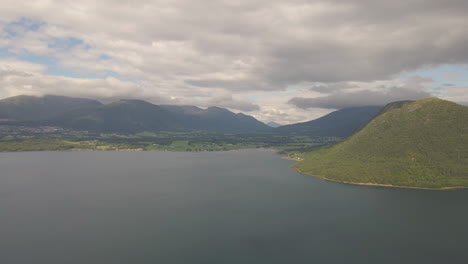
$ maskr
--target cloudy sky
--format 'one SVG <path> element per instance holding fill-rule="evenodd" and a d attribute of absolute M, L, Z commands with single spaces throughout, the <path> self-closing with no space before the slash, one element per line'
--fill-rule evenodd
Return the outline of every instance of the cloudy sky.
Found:
<path fill-rule="evenodd" d="M 313 119 L 339 108 L 368 105 L 381 105 L 395 100 L 420 98 L 434 96 L 462 103 L 468 102 L 468 0 L 311 0 L 307 1 L 297 0 L 280 1 L 274 0 L 111 0 L 59 0 L 0 0 L 0 98 L 23 94 L 39 95 L 52 94 L 94 98 L 107 101 L 123 98 L 136 98 L 162 104 L 189 104 L 203 107 L 215 105 L 255 116 L 262 121 L 274 121 L 284 124 Z"/>

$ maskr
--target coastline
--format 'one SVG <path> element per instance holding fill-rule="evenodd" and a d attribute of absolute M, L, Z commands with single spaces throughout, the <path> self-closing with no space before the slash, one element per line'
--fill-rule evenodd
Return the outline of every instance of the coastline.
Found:
<path fill-rule="evenodd" d="M 310 174 L 303 172 L 298 169 L 293 167 L 296 164 L 292 164 L 289 168 L 303 175 L 310 176 L 323 180 L 338 183 L 354 185 L 363 186 L 383 187 L 392 188 L 408 189 L 423 190 L 429 190 L 436 191 L 447 190 L 468 189 L 468 187 L 446 187 L 436 188 L 420 187 L 404 186 L 392 185 L 388 184 L 366 183 L 350 182 L 337 180 L 326 178 L 319 176 Z"/>
<path fill-rule="evenodd" d="M 292 156 L 291 155 L 286 153 L 287 154 L 283 154 L 278 152 L 279 155 L 282 155 L 282 159 L 290 160 L 294 161 L 299 162 L 303 160 L 304 159 L 296 155 Z"/>
<path fill-rule="evenodd" d="M 295 161 L 300 161 L 294 158 L 292 158 L 287 155 L 280 157 L 283 159 Z M 283 155 L 285 154 L 281 154 L 279 155 Z"/>
<path fill-rule="evenodd" d="M 7 151 L 0 151 L 0 153 L 10 153 L 33 152 L 87 152 L 85 151 L 93 152 L 97 151 L 102 152 L 183 152 L 192 153 L 213 152 L 229 152 L 246 151 L 244 150 L 251 151 L 269 151 L 277 153 L 282 149 L 272 148 L 244 148 L 225 150 L 210 150 L 190 151 L 168 150 L 146 150 L 142 148 L 132 149 L 80 149 L 76 149 L 52 150 L 43 149 L 39 150 L 29 150 Z"/>

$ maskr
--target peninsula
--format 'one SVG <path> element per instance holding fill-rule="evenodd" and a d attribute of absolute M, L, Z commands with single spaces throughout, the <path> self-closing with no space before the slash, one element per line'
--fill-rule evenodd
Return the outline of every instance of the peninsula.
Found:
<path fill-rule="evenodd" d="M 460 188 L 468 187 L 468 107 L 435 98 L 427 98 L 415 102 L 402 104 L 400 108 L 387 107 L 388 111 L 383 111 L 361 130 L 345 140 L 331 147 L 303 154 L 303 160 L 294 165 L 294 169 L 304 174 L 316 176 L 323 179 L 347 183 L 365 185 L 375 185 L 397 187 L 411 187 L 435 189 Z"/>

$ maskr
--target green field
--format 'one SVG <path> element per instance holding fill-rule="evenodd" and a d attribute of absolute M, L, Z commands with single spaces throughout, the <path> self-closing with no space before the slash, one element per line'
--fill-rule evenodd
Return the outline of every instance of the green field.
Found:
<path fill-rule="evenodd" d="M 58 139 L 38 138 L 30 138 L 32 139 L 9 140 L 0 140 L 0 151 L 5 152 L 32 151 L 53 151 L 76 150 L 110 150 L 114 151 L 121 150 L 136 150 L 140 149 L 138 145 L 122 144 L 111 143 L 100 141 L 78 141 Z"/>
<path fill-rule="evenodd" d="M 292 136 L 284 136 L 272 134 L 242 134 L 195 132 L 144 132 L 136 134 L 105 134 L 79 133 L 75 131 L 64 131 L 54 133 L 39 135 L 29 134 L 5 135 L 0 137 L 0 151 L 26 151 L 55 150 L 107 150 L 140 149 L 150 151 L 224 151 L 240 149 L 265 148 L 274 148 L 293 153 L 299 153 L 309 151 L 317 146 L 322 146 L 331 142 L 326 142 L 320 137 Z"/>

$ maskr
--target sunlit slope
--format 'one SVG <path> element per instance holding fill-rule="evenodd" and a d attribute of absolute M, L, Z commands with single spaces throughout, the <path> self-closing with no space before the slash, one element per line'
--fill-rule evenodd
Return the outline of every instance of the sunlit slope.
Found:
<path fill-rule="evenodd" d="M 295 168 L 304 173 L 334 180 L 359 183 L 367 183 L 386 184 L 400 186 L 425 187 L 434 188 L 468 186 L 468 108 L 454 103 L 434 98 L 428 98 L 405 105 L 401 108 L 391 110 L 380 115 L 375 118 L 361 130 L 346 140 L 330 148 L 306 154 L 305 159 L 297 164 Z"/>

